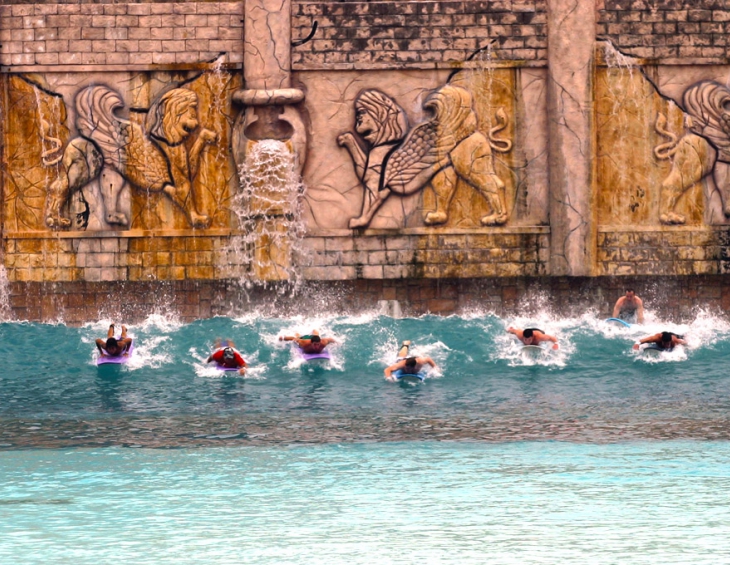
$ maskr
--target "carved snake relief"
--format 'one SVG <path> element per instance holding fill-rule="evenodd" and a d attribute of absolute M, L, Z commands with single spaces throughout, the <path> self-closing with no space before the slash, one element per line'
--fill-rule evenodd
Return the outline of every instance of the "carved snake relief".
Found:
<path fill-rule="evenodd" d="M 63 151 L 62 153 L 63 143 L 59 138 L 50 135 L 51 125 L 42 116 L 40 119 L 41 124 L 40 131 L 43 144 L 44 143 L 50 145 L 50 148 L 42 151 L 41 158 L 43 166 L 47 167 L 51 167 L 59 163 L 63 157 Z M 51 157 L 55 155 L 52 159 Z"/>

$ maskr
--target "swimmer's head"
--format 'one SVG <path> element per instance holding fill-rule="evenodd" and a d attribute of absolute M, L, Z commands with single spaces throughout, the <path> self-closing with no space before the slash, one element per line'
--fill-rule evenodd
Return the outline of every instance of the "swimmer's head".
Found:
<path fill-rule="evenodd" d="M 416 357 L 410 357 L 405 359 L 405 366 L 408 367 L 414 367 L 417 365 L 417 361 Z"/>
<path fill-rule="evenodd" d="M 232 360 L 236 357 L 235 356 L 233 349 L 230 347 L 225 347 L 223 351 L 223 356 L 224 360 Z"/>
<path fill-rule="evenodd" d="M 313 343 L 317 343 L 321 342 L 321 339 L 319 335 L 312 335 L 310 339 L 311 342 Z"/>
<path fill-rule="evenodd" d="M 669 332 L 664 331 L 666 332 L 662 332 L 661 337 L 661 342 L 664 343 L 668 343 L 672 341 L 672 334 Z"/>
<path fill-rule="evenodd" d="M 114 354 L 118 352 L 120 348 L 119 347 L 118 341 L 113 337 L 109 337 L 106 342 L 105 346 L 105 350 L 110 354 Z"/>
<path fill-rule="evenodd" d="M 531 338 L 533 335 L 533 330 L 531 329 L 525 329 L 523 332 L 523 337 L 526 338 Z"/>

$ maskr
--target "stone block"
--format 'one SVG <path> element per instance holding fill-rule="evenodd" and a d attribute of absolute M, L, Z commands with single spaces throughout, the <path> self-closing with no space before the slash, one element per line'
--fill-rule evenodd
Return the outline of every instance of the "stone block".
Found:
<path fill-rule="evenodd" d="M 83 272 L 83 279 L 90 282 L 94 282 L 101 281 L 101 268 L 95 267 L 88 267 L 83 269 L 82 274 Z"/>
<path fill-rule="evenodd" d="M 214 279 L 214 270 L 213 266 L 205 265 L 194 265 L 192 266 L 186 266 L 185 270 L 185 274 L 187 279 Z"/>
<path fill-rule="evenodd" d="M 410 274 L 410 270 L 408 266 L 400 265 L 384 265 L 383 268 L 383 277 L 386 279 L 393 279 L 408 278 Z"/>
<path fill-rule="evenodd" d="M 359 237 L 353 238 L 354 244 L 354 249 L 362 251 L 372 251 L 383 250 L 386 248 L 384 238 L 382 237 L 362 236 L 364 237 Z"/>
<path fill-rule="evenodd" d="M 152 52 L 152 62 L 155 64 L 172 64 L 176 62 L 176 53 L 164 53 Z"/>
<path fill-rule="evenodd" d="M 384 279 L 383 265 L 364 265 L 362 269 L 362 277 L 366 279 Z"/>

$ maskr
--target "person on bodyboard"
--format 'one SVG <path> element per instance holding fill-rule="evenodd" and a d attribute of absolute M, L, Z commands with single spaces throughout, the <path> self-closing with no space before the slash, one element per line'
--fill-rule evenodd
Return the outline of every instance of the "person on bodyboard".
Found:
<path fill-rule="evenodd" d="M 633 345 L 633 350 L 639 350 L 642 344 L 651 344 L 655 347 L 663 351 L 672 351 L 676 345 L 686 345 L 687 341 L 683 340 L 684 336 L 669 332 L 664 331 L 642 339 Z"/>
<path fill-rule="evenodd" d="M 413 376 L 423 380 L 421 372 L 425 364 L 433 368 L 437 368 L 435 362 L 429 357 L 421 357 L 409 356 L 410 341 L 404 341 L 397 355 L 397 359 L 396 363 L 386 368 L 384 372 L 386 380 L 394 381 L 405 376 Z"/>
<path fill-rule="evenodd" d="M 526 346 L 538 346 L 542 342 L 548 341 L 553 343 L 552 349 L 556 351 L 559 347 L 557 338 L 545 333 L 541 330 L 536 328 L 527 328 L 522 330 L 510 327 L 506 331 L 514 335 Z"/>
<path fill-rule="evenodd" d="M 129 350 L 133 339 L 127 336 L 127 327 L 122 324 L 122 332 L 119 339 L 115 338 L 115 325 L 111 324 L 109 327 L 106 340 L 98 339 L 95 342 L 101 357 L 120 357 L 129 353 Z"/>
<path fill-rule="evenodd" d="M 206 363 L 215 362 L 220 369 L 227 370 L 237 369 L 240 376 L 245 374 L 246 363 L 240 353 L 236 350 L 232 340 L 219 340 L 216 344 L 217 349 L 208 357 Z"/>

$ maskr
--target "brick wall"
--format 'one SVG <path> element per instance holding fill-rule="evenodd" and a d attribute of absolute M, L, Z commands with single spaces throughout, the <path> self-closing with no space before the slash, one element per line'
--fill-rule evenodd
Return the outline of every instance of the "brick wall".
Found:
<path fill-rule="evenodd" d="M 265 315 L 319 315 L 328 311 L 357 313 L 377 309 L 379 300 L 398 300 L 405 316 L 428 313 L 449 314 L 474 311 L 489 312 L 502 316 L 529 315 L 546 308 L 562 316 L 580 316 L 593 309 L 599 318 L 608 317 L 616 300 L 628 288 L 634 288 L 649 309 L 659 317 L 678 321 L 694 319 L 698 308 L 730 312 L 730 279 L 726 276 L 663 277 L 653 275 L 642 277 L 508 277 L 485 279 L 419 279 L 365 280 L 309 283 L 302 289 L 304 293 L 277 293 L 275 289 L 255 287 L 246 289 L 230 281 L 187 280 L 183 281 L 77 282 L 42 283 L 38 282 L 14 282 L 9 285 L 10 303 L 14 319 L 56 321 L 60 319 L 69 324 L 80 324 L 105 317 L 137 323 L 156 311 L 177 314 L 184 323 L 218 315 L 234 316 L 253 311 Z M 545 301 L 538 300 L 540 296 L 550 297 Z"/>
<path fill-rule="evenodd" d="M 239 278 L 243 270 L 244 256 L 229 252 L 229 237 L 205 235 L 164 237 L 63 237 L 52 234 L 42 236 L 7 239 L 4 258 L 8 279 L 12 281 L 46 281 L 50 282 L 95 281 L 196 280 Z"/>
<path fill-rule="evenodd" d="M 495 59 L 535 61 L 544 61 L 546 57 L 546 13 L 545 0 L 485 0 L 479 1 L 405 2 L 302 2 L 293 5 L 292 34 L 294 38 L 305 38 L 316 21 L 320 27 L 312 41 L 293 49 L 292 65 L 295 70 L 327 68 L 340 64 L 348 64 L 357 68 L 366 68 L 371 65 L 416 64 L 464 61 L 477 50 L 494 41 L 492 55 Z"/>
<path fill-rule="evenodd" d="M 494 229 L 480 233 L 429 233 L 427 229 L 417 230 L 424 233 L 409 235 L 378 235 L 330 237 L 308 237 L 304 242 L 309 254 L 307 265 L 303 270 L 304 278 L 313 280 L 374 279 L 427 278 L 458 278 L 528 276 L 540 276 L 546 274 L 549 260 L 549 236 L 547 228 L 532 228 L 530 233 L 521 233 L 517 230 L 504 229 L 500 231 Z"/>
<path fill-rule="evenodd" d="M 599 7 L 597 36 L 608 39 L 625 54 L 643 58 L 724 58 L 728 56 L 730 43 L 727 38 L 730 31 L 730 2 L 723 0 L 601 0 Z"/>
<path fill-rule="evenodd" d="M 0 6 L 0 65 L 134 65 L 203 63 L 215 59 L 224 51 L 227 55 L 226 62 L 241 62 L 243 57 L 242 32 L 243 3 L 239 2 L 181 3 L 58 4 L 17 4 Z"/>
<path fill-rule="evenodd" d="M 727 227 L 690 228 L 658 229 L 644 229 L 630 228 L 625 231 L 615 230 L 599 233 L 597 259 L 599 275 L 649 275 L 653 274 L 672 275 L 716 275 L 730 273 L 730 232 Z"/>

